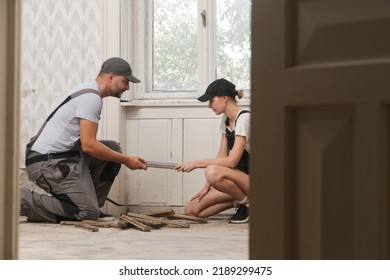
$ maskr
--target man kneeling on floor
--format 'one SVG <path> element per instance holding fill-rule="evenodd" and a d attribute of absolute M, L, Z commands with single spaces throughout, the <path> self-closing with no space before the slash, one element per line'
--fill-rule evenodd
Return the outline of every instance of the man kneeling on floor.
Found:
<path fill-rule="evenodd" d="M 147 169 L 145 160 L 138 156 L 129 156 L 123 155 L 119 143 L 112 141 L 97 141 L 98 124 L 102 108 L 102 98 L 110 96 L 120 98 L 123 92 L 129 89 L 129 82 L 136 83 L 141 82 L 132 73 L 129 63 L 122 59 L 114 57 L 109 59 L 104 62 L 96 79 L 73 88 L 64 98 L 62 102 L 49 116 L 38 133 L 26 147 L 26 168 L 29 179 L 49 194 L 39 194 L 25 187 L 21 187 L 21 215 L 26 216 L 28 221 L 35 222 L 59 222 L 63 220 L 103 220 L 104 216 L 99 209 L 104 205 L 113 182 L 123 164 L 132 170 L 139 169 Z"/>

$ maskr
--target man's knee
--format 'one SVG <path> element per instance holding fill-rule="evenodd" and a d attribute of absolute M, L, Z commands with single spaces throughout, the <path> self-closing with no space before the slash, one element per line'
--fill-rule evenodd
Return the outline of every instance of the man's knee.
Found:
<path fill-rule="evenodd" d="M 97 220 L 100 215 L 100 208 L 98 207 L 94 207 L 89 209 L 83 210 L 81 210 L 78 214 L 78 219 L 81 220 Z"/>
<path fill-rule="evenodd" d="M 113 182 L 115 178 L 118 174 L 120 170 L 121 166 L 121 164 L 112 162 L 107 162 L 101 174 L 99 179 L 104 182 Z"/>
<path fill-rule="evenodd" d="M 30 205 L 32 200 L 32 196 L 31 191 L 27 188 L 22 187 L 20 190 L 20 214 L 22 215 L 26 215 L 29 213 Z"/>
<path fill-rule="evenodd" d="M 123 153 L 121 148 L 120 143 L 117 142 L 112 140 L 101 140 L 101 144 L 102 143 L 106 146 L 115 151 L 121 153 Z"/>

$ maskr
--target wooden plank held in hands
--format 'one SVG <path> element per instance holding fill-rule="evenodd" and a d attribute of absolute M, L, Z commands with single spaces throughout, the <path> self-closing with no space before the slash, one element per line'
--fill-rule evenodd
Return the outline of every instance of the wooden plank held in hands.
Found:
<path fill-rule="evenodd" d="M 152 161 L 147 161 L 146 164 L 147 167 L 156 168 L 170 169 L 174 169 L 177 165 L 177 163 L 162 162 Z"/>

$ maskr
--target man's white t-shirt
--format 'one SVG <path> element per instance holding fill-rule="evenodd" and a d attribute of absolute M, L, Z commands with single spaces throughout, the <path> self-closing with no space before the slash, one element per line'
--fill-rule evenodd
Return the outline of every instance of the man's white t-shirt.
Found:
<path fill-rule="evenodd" d="M 235 135 L 245 136 L 246 138 L 246 142 L 245 149 L 249 154 L 250 152 L 250 113 L 243 113 L 237 118 L 237 117 L 242 110 L 240 110 L 237 115 L 236 118 L 236 123 L 234 128 L 235 132 Z M 221 120 L 220 130 L 222 133 L 226 133 L 226 128 L 225 121 L 227 117 L 224 115 Z"/>
<path fill-rule="evenodd" d="M 33 150 L 42 154 L 68 151 L 72 149 L 80 137 L 80 119 L 85 119 L 95 123 L 99 123 L 100 116 L 102 108 L 102 100 L 99 94 L 93 92 L 83 94 L 72 99 L 61 107 L 57 111 L 46 125 L 42 132 L 32 147 Z M 70 95 L 77 91 L 88 88 L 99 91 L 98 85 L 96 81 L 92 81 L 80 85 L 70 90 L 63 98 L 57 106 Z"/>

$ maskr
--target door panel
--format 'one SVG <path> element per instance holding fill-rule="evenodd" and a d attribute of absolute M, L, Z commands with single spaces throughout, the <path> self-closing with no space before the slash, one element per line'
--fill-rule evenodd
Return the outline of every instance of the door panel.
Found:
<path fill-rule="evenodd" d="M 253 1 L 252 43 L 252 140 L 256 145 L 252 148 L 251 163 L 251 187 L 251 211 L 251 223 L 250 232 L 251 242 L 250 259 L 386 259 L 390 257 L 389 242 L 388 156 L 388 114 L 385 108 L 390 101 L 390 35 L 390 1 L 378 0 L 298 0 L 294 1 L 275 0 L 271 1 Z"/>
<path fill-rule="evenodd" d="M 390 6 L 389 2 L 385 0 L 372 2 L 368 0 L 331 0 L 325 1 L 301 0 L 299 1 L 293 1 L 292 8 L 289 12 L 297 14 L 293 17 L 296 21 L 296 37 L 293 41 L 296 45 L 296 65 L 319 63 L 324 63 L 363 60 L 369 59 L 390 58 L 390 43 L 388 39 L 389 34 L 388 27 L 390 23 L 389 12 Z"/>
<path fill-rule="evenodd" d="M 352 232 L 353 224 L 353 185 L 354 181 L 353 172 L 354 165 L 353 156 L 353 123 L 353 108 L 348 107 L 342 108 L 311 107 L 294 109 L 291 136 L 287 135 L 287 139 L 292 139 L 293 147 L 293 160 L 289 168 L 293 173 L 291 196 L 293 205 L 291 218 L 293 222 L 292 226 L 293 232 L 294 258 L 303 259 L 315 257 L 316 259 L 351 258 L 354 237 Z M 335 242 L 340 244 L 335 248 L 331 245 Z"/>

